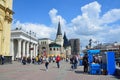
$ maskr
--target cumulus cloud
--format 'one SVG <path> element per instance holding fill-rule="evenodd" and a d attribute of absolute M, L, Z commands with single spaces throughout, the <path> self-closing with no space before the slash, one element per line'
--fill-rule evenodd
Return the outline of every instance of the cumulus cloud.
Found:
<path fill-rule="evenodd" d="M 20 23 L 20 21 L 18 21 L 14 24 L 13 28 L 15 26 L 18 28 L 20 28 L 26 31 L 27 32 L 31 30 L 31 31 L 36 33 L 38 38 L 50 38 L 54 36 L 51 34 L 55 34 L 56 31 L 55 28 L 47 26 L 43 24 L 39 24 L 27 23 Z"/>
<path fill-rule="evenodd" d="M 100 27 L 99 19 L 99 15 L 101 11 L 101 5 L 99 4 L 95 1 L 96 2 L 90 3 L 88 4 L 82 7 L 81 6 L 82 15 L 79 15 L 72 20 L 72 23 L 74 27 L 75 32 L 82 35 L 91 35 L 95 34 L 99 31 L 103 29 Z"/>
<path fill-rule="evenodd" d="M 101 24 L 105 24 L 106 23 L 107 24 L 112 23 L 118 20 L 120 20 L 120 9 L 113 9 L 104 14 L 102 18 L 101 19 Z"/>
<path fill-rule="evenodd" d="M 58 11 L 57 10 L 53 8 L 53 9 L 49 11 L 49 15 L 51 19 L 52 24 L 58 24 L 59 20 L 61 24 L 61 25 L 65 25 L 66 24 L 66 20 L 63 18 L 61 17 L 63 16 L 57 15 Z"/>
<path fill-rule="evenodd" d="M 62 30 L 62 31 L 66 31 L 66 33 L 69 39 L 72 38 L 80 38 L 80 39 L 82 46 L 86 46 L 88 43 L 89 39 L 92 39 L 94 41 L 98 41 L 102 43 L 103 42 L 112 42 L 116 41 L 120 42 L 120 36 L 119 38 L 120 30 L 120 24 L 116 22 L 120 20 L 120 9 L 111 9 L 111 10 L 106 12 L 105 14 L 101 15 L 101 7 L 103 6 L 96 1 L 93 2 L 88 4 L 87 4 L 81 7 L 81 13 L 80 15 L 76 15 L 76 17 L 72 19 L 70 23 L 66 23 L 68 22 L 60 15 L 58 15 L 58 10 L 53 8 L 49 11 L 49 15 L 51 19 L 51 25 L 49 26 L 44 25 L 46 24 L 39 24 L 25 23 L 21 23 L 18 21 L 15 26 L 23 26 L 21 27 L 27 30 L 32 30 L 38 34 L 40 38 L 46 37 L 48 38 L 52 38 L 56 36 L 55 33 L 56 35 L 57 26 L 60 19 Z"/>

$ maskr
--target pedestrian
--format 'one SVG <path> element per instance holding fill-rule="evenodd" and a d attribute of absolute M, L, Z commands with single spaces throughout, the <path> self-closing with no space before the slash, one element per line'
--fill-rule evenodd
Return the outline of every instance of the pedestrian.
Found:
<path fill-rule="evenodd" d="M 2 55 L 0 55 L 0 60 L 2 66 L 4 63 L 4 56 Z"/>
<path fill-rule="evenodd" d="M 71 67 L 72 69 L 76 69 L 77 67 L 76 63 L 77 65 L 77 61 L 76 56 L 73 56 L 71 59 L 71 65 L 72 63 Z"/>
<path fill-rule="evenodd" d="M 31 62 L 31 60 L 30 55 L 27 59 L 27 63 L 30 64 Z"/>
<path fill-rule="evenodd" d="M 55 61 L 55 56 L 52 58 L 54 64 Z"/>
<path fill-rule="evenodd" d="M 46 71 L 48 71 L 49 59 L 46 55 L 45 62 Z"/>
<path fill-rule="evenodd" d="M 77 69 L 78 63 L 79 59 L 78 61 L 78 56 L 76 54 L 75 59 L 75 69 Z"/>
<path fill-rule="evenodd" d="M 33 65 L 35 62 L 35 57 L 33 55 L 32 60 Z"/>
<path fill-rule="evenodd" d="M 26 65 L 26 61 L 27 63 L 26 57 L 23 57 L 22 62 L 23 65 Z"/>
<path fill-rule="evenodd" d="M 2 66 L 4 63 L 4 56 L 2 54 Z"/>
<path fill-rule="evenodd" d="M 59 55 L 57 55 L 56 59 L 57 67 L 60 68 L 60 62 L 59 64 L 60 60 L 61 60 Z"/>
<path fill-rule="evenodd" d="M 83 62 L 82 63 L 84 67 L 84 72 L 88 72 L 88 55 L 86 53 L 83 58 Z"/>

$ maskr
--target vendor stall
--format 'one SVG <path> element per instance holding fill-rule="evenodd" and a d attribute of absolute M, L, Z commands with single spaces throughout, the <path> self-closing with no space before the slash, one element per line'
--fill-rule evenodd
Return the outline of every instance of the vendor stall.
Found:
<path fill-rule="evenodd" d="M 113 75 L 115 72 L 115 56 L 114 52 L 110 51 L 109 52 L 105 51 L 107 52 L 102 52 L 102 54 L 100 50 L 88 50 L 87 53 L 88 51 L 88 55 L 89 69 L 89 73 L 92 74 L 104 74 Z M 94 60 L 97 55 L 97 58 L 99 61 Z M 99 58 L 101 55 L 101 61 Z"/>
<path fill-rule="evenodd" d="M 89 69 L 89 73 L 92 74 L 101 74 L 101 68 L 100 64 L 95 62 L 94 60 L 94 56 L 98 54 L 100 54 L 100 50 L 88 50 L 88 55 Z"/>

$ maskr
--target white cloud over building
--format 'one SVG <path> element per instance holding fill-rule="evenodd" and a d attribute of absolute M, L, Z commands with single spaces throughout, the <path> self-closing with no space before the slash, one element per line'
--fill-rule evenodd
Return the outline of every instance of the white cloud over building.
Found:
<path fill-rule="evenodd" d="M 59 13 L 57 9 L 54 8 L 50 10 L 48 14 L 49 14 L 51 21 L 51 25 L 48 26 L 44 24 L 37 23 L 22 23 L 18 21 L 13 24 L 13 27 L 21 27 L 27 31 L 31 30 L 37 33 L 39 38 L 45 38 L 43 37 L 52 38 L 50 39 L 55 38 L 57 29 L 57 26 L 60 19 L 62 31 L 65 31 L 67 34 L 68 38 L 80 38 L 80 40 L 83 46 L 87 45 L 89 40 L 89 39 L 93 39 L 94 41 L 98 41 L 102 43 L 105 42 L 113 42 L 117 41 L 120 42 L 120 36 L 119 38 L 120 30 L 120 22 L 119 24 L 120 18 L 120 9 L 112 9 L 109 11 L 108 11 L 102 15 L 101 14 L 102 11 L 101 8 L 103 6 L 96 1 L 85 5 L 82 7 L 81 8 L 81 14 L 77 15 L 76 16 L 76 17 L 72 19 L 70 23 L 66 23 L 68 22 L 61 16 L 63 15 L 59 15 L 56 13 Z"/>

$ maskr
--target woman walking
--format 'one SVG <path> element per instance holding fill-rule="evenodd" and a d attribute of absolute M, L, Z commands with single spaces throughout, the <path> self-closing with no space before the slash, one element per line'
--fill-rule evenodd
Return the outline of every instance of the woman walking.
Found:
<path fill-rule="evenodd" d="M 48 71 L 49 59 L 46 55 L 45 63 L 46 71 Z"/>

